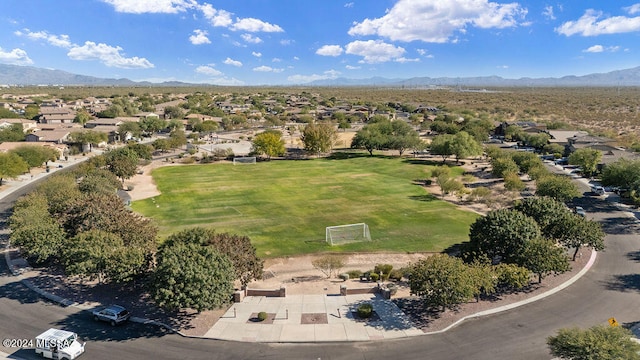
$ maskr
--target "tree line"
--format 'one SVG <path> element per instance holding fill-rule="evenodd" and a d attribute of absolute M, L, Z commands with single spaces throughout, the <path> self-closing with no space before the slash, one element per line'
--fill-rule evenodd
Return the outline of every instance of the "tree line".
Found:
<path fill-rule="evenodd" d="M 158 247 L 157 229 L 152 220 L 133 213 L 116 193 L 121 187 L 121 179 L 133 174 L 140 160 L 150 158 L 151 148 L 147 145 L 131 144 L 91 158 L 72 171 L 55 174 L 32 192 L 18 199 L 9 220 L 11 230 L 10 241 L 19 246 L 25 257 L 36 264 L 62 267 L 66 274 L 106 282 L 125 282 L 142 279 L 158 305 L 168 309 L 191 308 L 199 311 L 218 307 L 229 302 L 236 281 L 243 285 L 261 277 L 263 265 L 248 237 L 225 233 L 218 233 L 211 229 L 197 228 L 187 229 L 172 235 Z"/>

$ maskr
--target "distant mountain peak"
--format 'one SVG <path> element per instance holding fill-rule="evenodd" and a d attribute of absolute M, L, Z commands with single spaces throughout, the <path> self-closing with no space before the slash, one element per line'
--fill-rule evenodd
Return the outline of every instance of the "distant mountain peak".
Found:
<path fill-rule="evenodd" d="M 319 86 L 351 86 L 418 87 L 448 86 L 469 87 L 509 87 L 548 86 L 565 87 L 588 86 L 640 86 L 640 66 L 633 68 L 613 71 L 605 73 L 597 73 L 580 76 L 570 75 L 559 78 L 529 78 L 509 79 L 494 75 L 490 76 L 470 77 L 417 77 L 406 79 L 391 79 L 380 77 L 374 77 L 363 79 L 342 78 L 319 80 L 308 83 L 294 85 Z M 26 66 L 0 64 L 0 85 L 17 85 L 21 86 L 40 85 L 119 86 L 134 86 L 138 85 L 151 86 L 169 86 L 202 85 L 207 84 L 189 84 L 181 82 L 166 82 L 162 83 L 136 82 L 125 78 L 121 79 L 112 79 L 74 74 L 60 70 L 55 70 Z"/>

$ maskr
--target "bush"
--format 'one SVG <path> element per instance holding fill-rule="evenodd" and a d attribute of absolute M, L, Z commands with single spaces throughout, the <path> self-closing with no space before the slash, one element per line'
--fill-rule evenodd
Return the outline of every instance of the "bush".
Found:
<path fill-rule="evenodd" d="M 369 318 L 372 316 L 373 312 L 373 308 L 372 304 L 368 303 L 364 303 L 360 305 L 359 305 L 357 309 L 357 315 L 361 318 Z"/>
<path fill-rule="evenodd" d="M 182 157 L 181 163 L 186 164 L 191 164 L 195 163 L 195 158 L 193 157 L 184 157 L 183 159 Z"/>
<path fill-rule="evenodd" d="M 377 273 L 370 273 L 370 280 L 374 282 L 377 282 L 379 279 L 379 274 Z"/>
<path fill-rule="evenodd" d="M 344 281 L 346 281 L 350 279 L 350 275 L 347 273 L 342 273 L 341 275 L 340 273 L 338 277 Z"/>
<path fill-rule="evenodd" d="M 375 274 L 382 274 L 381 279 L 383 281 L 388 280 L 390 273 L 393 269 L 393 265 L 389 264 L 377 264 L 374 269 Z"/>
<path fill-rule="evenodd" d="M 350 276 L 348 277 L 354 279 L 361 277 L 359 276 L 363 275 L 363 272 L 359 270 L 351 270 L 346 273 Z"/>
<path fill-rule="evenodd" d="M 403 279 L 404 273 L 402 269 L 393 269 L 389 274 L 389 279 L 396 281 L 399 281 Z"/>
<path fill-rule="evenodd" d="M 257 317 L 259 321 L 263 321 L 267 319 L 268 315 L 266 312 L 259 312 Z"/>

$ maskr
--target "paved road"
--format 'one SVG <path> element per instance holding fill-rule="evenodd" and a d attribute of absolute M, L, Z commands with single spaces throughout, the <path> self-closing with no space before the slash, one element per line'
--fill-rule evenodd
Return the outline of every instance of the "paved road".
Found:
<path fill-rule="evenodd" d="M 584 198 L 580 203 L 592 217 L 603 222 L 608 233 L 606 251 L 600 254 L 591 271 L 565 290 L 535 303 L 507 312 L 467 322 L 444 334 L 375 342 L 319 344 L 259 344 L 183 338 L 151 326 L 134 324 L 113 328 L 105 324 L 96 324 L 84 313 L 74 308 L 62 308 L 42 301 L 26 288 L 9 276 L 4 261 L 0 262 L 0 338 L 31 338 L 45 329 L 54 326 L 78 332 L 88 342 L 86 359 L 137 359 L 141 358 L 168 359 L 407 359 L 425 358 L 436 359 L 551 359 L 544 340 L 561 327 L 606 324 L 607 318 L 614 317 L 622 324 L 640 322 L 640 254 L 639 228 L 636 221 L 603 200 L 595 198 Z M 17 350 L 0 347 L 0 351 L 24 358 L 36 358 L 32 350 Z M 0 212 L 9 207 L 11 198 L 0 201 Z"/>

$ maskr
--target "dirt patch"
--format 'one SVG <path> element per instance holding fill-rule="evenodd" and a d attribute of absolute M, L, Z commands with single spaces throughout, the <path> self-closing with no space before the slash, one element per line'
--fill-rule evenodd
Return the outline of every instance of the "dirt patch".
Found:
<path fill-rule="evenodd" d="M 258 316 L 259 313 L 252 313 L 247 322 L 247 323 L 266 324 L 264 325 L 273 324 L 276 314 L 274 313 L 267 313 L 267 316 L 264 320 L 260 320 Z"/>
<path fill-rule="evenodd" d="M 326 313 L 308 313 L 304 314 L 301 314 L 301 324 L 305 325 L 306 324 L 311 324 L 315 325 L 320 324 L 328 324 L 328 320 L 327 315 Z"/>

